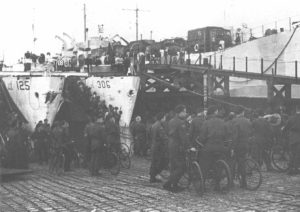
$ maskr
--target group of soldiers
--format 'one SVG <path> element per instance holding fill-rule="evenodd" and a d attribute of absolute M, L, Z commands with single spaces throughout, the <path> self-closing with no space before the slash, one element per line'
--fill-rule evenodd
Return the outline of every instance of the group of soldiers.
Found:
<path fill-rule="evenodd" d="M 45 165 L 61 150 L 65 156 L 65 160 L 63 166 L 64 171 L 70 171 L 71 160 L 72 144 L 69 129 L 69 123 L 64 120 L 55 120 L 51 128 L 46 118 L 44 121 L 39 121 L 34 131 L 31 136 L 31 140 L 34 141 L 34 153 L 36 161 L 41 165 Z"/>
<path fill-rule="evenodd" d="M 1 129 L 1 138 L 0 153 L 1 157 L 0 159 L 1 163 L 0 165 L 7 168 L 20 169 L 26 169 L 28 168 L 29 158 L 27 152 L 27 144 L 25 141 L 27 140 L 28 134 L 27 130 L 25 128 L 24 122 L 23 122 L 19 119 L 13 113 L 13 118 L 8 121 L 8 125 L 5 129 Z"/>
<path fill-rule="evenodd" d="M 116 121 L 116 117 L 111 113 L 109 113 L 105 116 L 101 115 L 96 118 L 92 119 L 86 126 L 84 135 L 86 143 L 86 160 L 89 165 L 89 169 L 92 176 L 96 176 L 99 175 L 99 169 L 105 166 L 104 162 L 105 160 L 106 151 L 113 151 L 119 153 L 121 148 L 120 137 L 120 130 L 118 122 Z"/>
<path fill-rule="evenodd" d="M 277 113 L 274 115 L 266 115 L 262 110 L 258 110 L 249 117 L 245 117 L 245 109 L 239 106 L 234 109 L 235 111 L 230 113 L 225 117 L 221 110 L 215 106 L 209 107 L 207 111 L 199 110 L 196 116 L 191 119 L 187 119 L 187 113 L 185 105 L 180 105 L 175 108 L 175 113 L 173 117 L 168 117 L 163 113 L 156 114 L 156 121 L 151 127 L 151 140 L 152 160 L 150 170 L 150 183 L 160 182 L 158 175 L 169 166 L 170 174 L 168 181 L 163 186 L 164 189 L 174 192 L 179 192 L 184 189 L 177 184 L 185 171 L 185 153 L 188 148 L 199 148 L 199 142 L 202 146 L 198 160 L 205 179 L 208 172 L 212 167 L 213 163 L 221 156 L 234 154 L 238 164 L 238 168 L 242 176 L 241 183 L 241 187 L 246 188 L 246 173 L 244 161 L 249 150 L 249 142 L 254 149 L 253 156 L 261 166 L 265 161 L 268 171 L 272 169 L 269 158 L 266 154 L 279 132 L 287 135 L 287 140 L 291 154 L 288 173 L 297 175 L 300 156 L 300 107 L 297 106 L 295 114 L 289 117 L 282 113 Z M 272 124 L 272 118 L 280 117 L 280 124 Z M 217 181 L 215 187 L 216 191 L 220 189 Z"/>
<path fill-rule="evenodd" d="M 117 153 L 119 152 L 121 147 L 120 138 L 120 129 L 119 124 L 122 112 L 118 107 L 114 107 L 111 105 L 106 106 L 105 101 L 101 100 L 94 92 L 91 97 L 91 104 L 90 111 L 91 117 L 84 130 L 85 149 L 85 160 L 88 165 L 89 163 L 89 169 L 92 176 L 96 176 L 99 175 L 99 169 L 104 166 L 105 153 L 108 149 Z"/>

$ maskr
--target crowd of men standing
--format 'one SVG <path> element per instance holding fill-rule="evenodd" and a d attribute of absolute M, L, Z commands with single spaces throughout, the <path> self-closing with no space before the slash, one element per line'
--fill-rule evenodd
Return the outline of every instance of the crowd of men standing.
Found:
<path fill-rule="evenodd" d="M 266 115 L 262 110 L 258 110 L 252 113 L 251 117 L 246 117 L 244 108 L 240 107 L 236 107 L 234 112 L 230 112 L 225 116 L 218 107 L 214 106 L 209 107 L 207 111 L 203 111 L 199 110 L 196 116 L 191 119 L 187 119 L 186 106 L 180 105 L 175 108 L 175 114 L 171 117 L 166 116 L 163 112 L 156 115 L 156 121 L 151 127 L 151 136 L 152 160 L 150 170 L 150 182 L 154 183 L 161 181 L 157 177 L 162 170 L 169 167 L 170 171 L 170 176 L 167 182 L 163 186 L 164 189 L 174 192 L 179 192 L 184 189 L 177 184 L 185 171 L 185 154 L 187 149 L 193 147 L 198 148 L 197 142 L 201 142 L 203 146 L 200 153 L 199 162 L 205 178 L 208 172 L 212 167 L 213 162 L 221 155 L 234 154 L 242 177 L 241 187 L 246 187 L 246 176 L 244 160 L 249 150 L 261 166 L 264 161 L 268 170 L 273 170 L 267 153 L 270 149 L 273 143 L 274 139 L 280 139 L 276 136 L 286 135 L 289 148 L 291 153 L 288 174 L 295 174 L 299 173 L 300 141 L 300 107 L 297 106 L 295 114 L 289 117 L 283 113 L 277 113 L 270 115 Z M 215 187 L 216 191 L 220 189 L 217 181 Z M 248 149 L 250 142 L 252 151 Z M 274 119 L 279 118 L 279 123 L 276 119 L 274 125 Z M 227 141 L 231 141 L 229 146 Z"/>
<path fill-rule="evenodd" d="M 12 113 L 13 114 L 9 114 L 8 122 L 6 127 L 1 129 L 1 133 L 0 156 L 1 154 L 0 161 L 0 165 L 7 168 L 22 169 L 27 169 L 29 160 L 28 153 L 27 148 L 28 150 L 26 139 L 27 141 L 28 134 L 23 121 L 20 120 L 16 114 Z M 3 131 L 4 129 L 6 133 L 4 135 Z"/>
<path fill-rule="evenodd" d="M 288 174 L 299 174 L 300 148 L 300 106 L 296 106 L 296 112 L 289 116 L 281 111 L 267 114 L 262 110 L 258 110 L 246 116 L 244 107 L 237 106 L 233 112 L 224 113 L 217 106 L 211 106 L 206 111 L 199 109 L 192 118 L 187 113 L 186 105 L 178 105 L 174 110 L 166 114 L 161 112 L 155 116 L 155 122 L 148 127 L 142 122 L 141 117 L 137 116 L 131 126 L 131 131 L 133 136 L 134 152 L 137 156 L 147 156 L 149 147 L 151 151 L 150 183 L 160 182 L 158 176 L 163 170 L 168 168 L 170 172 L 169 178 L 162 188 L 174 192 L 179 192 L 183 190 L 178 184 L 185 171 L 186 165 L 185 156 L 187 148 L 199 148 L 199 141 L 203 146 L 200 152 L 199 163 L 205 178 L 213 163 L 221 155 L 234 154 L 242 177 L 241 187 L 246 187 L 244 159 L 249 151 L 249 142 L 252 148 L 251 154 L 261 166 L 265 162 L 268 171 L 272 171 L 272 167 L 268 153 L 275 140 L 285 137 L 291 156 L 289 164 Z M 92 176 L 98 176 L 99 170 L 103 165 L 106 148 L 112 148 L 115 152 L 119 152 L 121 147 L 119 122 L 122 112 L 110 105 L 106 107 L 105 103 L 94 93 L 91 97 L 91 118 L 84 129 L 85 157 L 85 162 L 89 165 L 89 169 Z M 69 171 L 72 158 L 72 144 L 68 122 L 63 120 L 54 122 L 51 128 L 47 119 L 38 123 L 34 132 L 30 137 L 35 141 L 34 148 L 38 163 L 44 164 L 49 161 L 51 149 L 62 148 L 65 156 L 65 162 L 64 167 L 65 171 Z M 8 152 L 6 162 L 11 168 L 28 168 L 28 149 L 26 142 L 29 135 L 24 127 L 24 123 L 14 116 L 10 122 L 6 133 L 8 142 L 7 148 Z M 220 190 L 217 182 L 214 189 Z"/>

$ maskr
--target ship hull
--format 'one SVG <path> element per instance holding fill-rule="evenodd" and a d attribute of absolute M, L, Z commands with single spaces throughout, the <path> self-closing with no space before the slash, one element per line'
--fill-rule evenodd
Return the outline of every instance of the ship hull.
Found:
<path fill-rule="evenodd" d="M 136 76 L 111 76 L 109 77 L 90 77 L 86 79 L 86 85 L 90 87 L 92 92 L 95 92 L 99 96 L 101 100 L 105 100 L 106 105 L 111 105 L 114 107 L 118 107 L 122 112 L 120 120 L 120 124 L 121 142 L 129 146 L 132 141 L 132 136 L 129 128 L 137 96 L 139 90 L 140 82 L 140 78 Z"/>
<path fill-rule="evenodd" d="M 16 77 L 3 77 L 2 79 L 9 94 L 11 99 L 27 121 L 28 129 L 33 132 L 37 123 L 41 120 L 47 119 L 51 125 L 55 117 L 63 100 L 62 96 L 62 92 L 64 84 L 64 77 L 43 76 L 29 77 L 25 77 L 20 76 Z"/>
<path fill-rule="evenodd" d="M 236 71 L 246 71 L 246 65 L 248 72 L 259 73 L 263 72 L 267 74 L 271 74 L 276 72 L 276 74 L 286 76 L 295 76 L 295 61 L 300 61 L 300 29 L 295 29 L 295 31 L 287 31 L 271 35 L 247 42 L 222 51 L 206 53 L 201 54 L 202 62 L 206 59 L 212 67 L 219 68 L 226 70 L 233 70 L 234 66 Z M 230 95 L 234 97 L 267 97 L 267 86 L 265 81 L 253 80 L 241 78 L 230 78 Z M 292 98 L 300 98 L 300 87 L 296 85 L 292 86 Z M 196 63 L 199 54 L 191 55 L 191 63 Z"/>
<path fill-rule="evenodd" d="M 113 107 L 117 107 L 122 111 L 122 115 L 120 121 L 120 127 L 129 127 L 134 108 L 140 83 L 140 78 L 136 76 L 111 76 L 109 77 L 88 77 L 86 80 L 86 85 L 91 88 L 91 91 L 96 93 L 100 98 L 100 99 L 105 101 L 107 105 L 112 105 Z"/>

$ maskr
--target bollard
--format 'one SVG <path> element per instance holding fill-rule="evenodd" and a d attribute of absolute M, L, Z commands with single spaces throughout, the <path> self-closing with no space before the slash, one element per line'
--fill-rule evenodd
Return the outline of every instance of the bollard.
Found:
<path fill-rule="evenodd" d="M 233 72 L 235 72 L 235 57 L 233 57 Z"/>

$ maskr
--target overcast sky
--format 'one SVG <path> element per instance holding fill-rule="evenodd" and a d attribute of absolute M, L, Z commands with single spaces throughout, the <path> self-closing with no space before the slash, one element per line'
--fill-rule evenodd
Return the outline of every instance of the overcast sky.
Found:
<path fill-rule="evenodd" d="M 249 27 L 254 27 L 269 23 L 273 28 L 276 20 L 284 19 L 277 24 L 279 28 L 281 22 L 287 25 L 288 21 L 288 17 L 293 17 L 293 21 L 300 20 L 300 0 L 209 0 L 207 1 L 201 0 L 93 0 L 6 0 L 1 2 L 0 23 L 1 28 L 0 41 L 0 60 L 2 60 L 2 55 L 5 54 L 5 60 L 10 63 L 23 56 L 24 52 L 28 50 L 32 51 L 33 47 L 33 34 L 32 25 L 34 22 L 35 36 L 37 39 L 35 47 L 35 52 L 39 54 L 49 51 L 53 53 L 58 52 L 61 47 L 61 42 L 55 39 L 55 35 L 59 35 L 63 38 L 63 31 L 74 37 L 78 41 L 83 41 L 83 4 L 86 3 L 87 21 L 90 36 L 98 35 L 97 30 L 97 24 L 104 24 L 104 35 L 110 35 L 119 34 L 130 41 L 135 39 L 135 12 L 121 9 L 135 9 L 137 5 L 140 10 L 146 10 L 139 13 L 139 34 L 142 34 L 144 39 L 149 39 L 151 29 L 153 32 L 153 39 L 158 40 L 178 36 L 183 37 L 187 37 L 187 31 L 191 29 L 214 25 L 214 26 L 239 27 L 244 23 Z M 257 30 L 261 30 L 260 26 Z"/>

